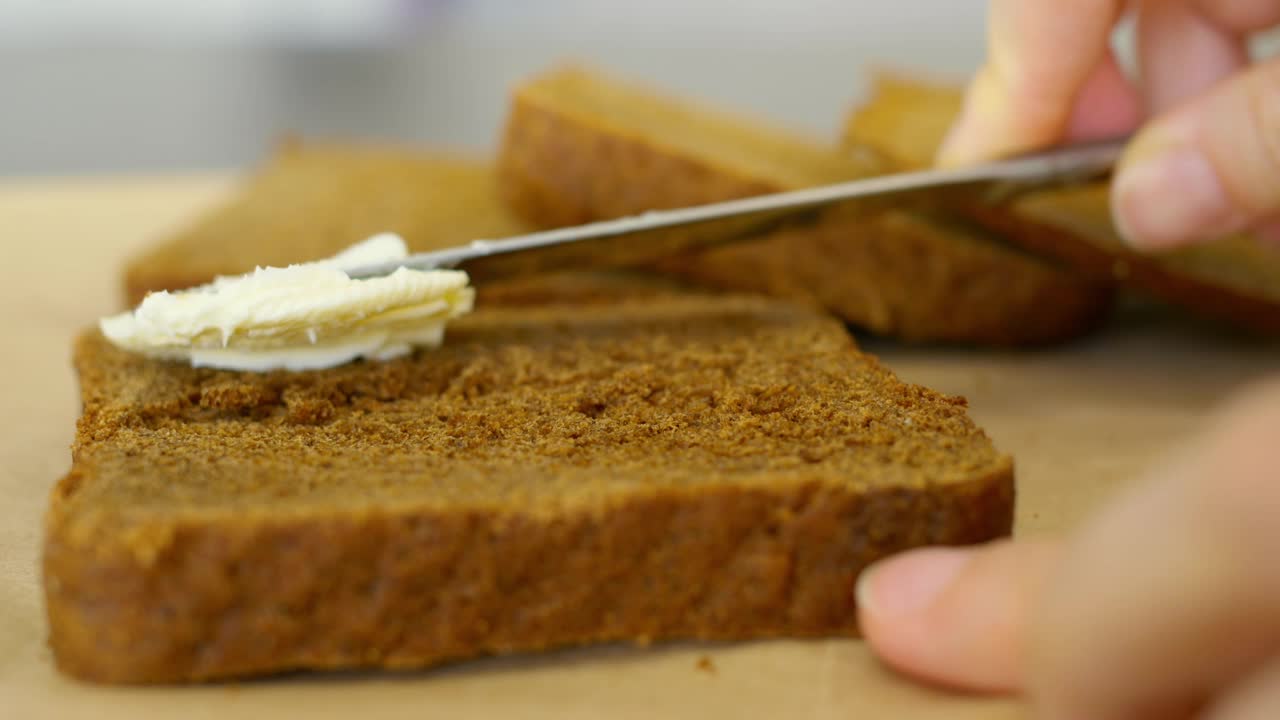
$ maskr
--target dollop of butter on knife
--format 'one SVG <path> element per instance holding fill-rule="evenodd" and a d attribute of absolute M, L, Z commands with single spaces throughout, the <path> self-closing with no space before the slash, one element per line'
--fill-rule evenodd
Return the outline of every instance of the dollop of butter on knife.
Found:
<path fill-rule="evenodd" d="M 328 259 L 285 267 L 261 267 L 246 275 L 217 277 L 212 283 L 182 291 L 150 293 L 135 310 L 102 319 L 98 325 L 106 338 L 118 347 L 155 357 L 189 362 L 193 366 L 252 371 L 320 369 L 361 359 L 384 360 L 406 355 L 415 347 L 434 347 L 442 344 L 446 323 L 472 310 L 475 294 L 466 272 L 450 270 L 423 271 L 401 268 L 385 276 L 352 280 L 346 270 L 403 258 L 409 255 L 404 241 L 397 235 L 379 234 Z"/>

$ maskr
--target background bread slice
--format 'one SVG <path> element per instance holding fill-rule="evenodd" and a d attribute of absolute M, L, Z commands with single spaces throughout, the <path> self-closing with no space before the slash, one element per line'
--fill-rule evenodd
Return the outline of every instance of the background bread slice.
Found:
<path fill-rule="evenodd" d="M 74 351 L 83 402 L 70 472 L 56 488 L 46 523 L 44 586 L 53 653 L 60 669 L 80 678 L 117 683 L 177 682 L 262 674 L 298 668 L 417 667 L 462 658 L 599 642 L 846 635 L 856 632 L 852 585 L 861 567 L 888 553 L 924 543 L 973 543 L 1009 533 L 1014 499 L 1011 463 L 966 416 L 964 401 L 900 382 L 874 359 L 859 353 L 838 321 L 796 307 L 753 298 L 668 296 L 526 309 L 484 307 L 452 327 L 444 347 L 411 358 L 304 373 L 238 374 L 157 362 L 119 351 L 90 331 Z"/>
<path fill-rule="evenodd" d="M 844 153 L 766 123 L 712 109 L 581 68 L 565 66 L 536 77 L 515 89 L 499 162 L 500 187 L 511 208 L 540 227 L 569 225 L 656 209 L 699 204 L 867 176 L 884 168 L 873 158 Z M 1073 337 L 1091 328 L 1106 308 L 1108 295 L 1099 285 L 1000 242 L 988 232 L 962 222 L 939 223 L 928 217 L 893 212 L 882 220 L 831 218 L 817 228 L 779 232 L 751 245 L 724 248 L 660 265 L 665 271 L 715 287 L 760 292 L 819 305 L 862 328 L 911 340 L 972 342 L 1011 345 L 1049 342 Z"/>
<path fill-rule="evenodd" d="M 498 196 L 493 168 L 486 162 L 458 154 L 383 144 L 293 139 L 281 145 L 225 204 L 128 261 L 124 279 L 126 304 L 133 307 L 150 291 L 180 289 L 208 282 L 216 276 L 248 272 L 258 265 L 286 265 L 330 256 L 373 234 L 390 231 L 401 234 L 412 251 L 426 251 L 465 243 L 475 239 L 504 237 L 528 232 L 532 228 L 509 212 Z M 539 303 L 562 301 L 590 302 L 625 295 L 638 297 L 679 287 L 673 279 L 620 270 L 563 272 L 548 276 L 517 278 L 477 286 L 478 301 L 484 304 Z"/>
<path fill-rule="evenodd" d="M 207 282 L 217 275 L 249 272 L 257 265 L 286 265 L 330 256 L 380 231 L 400 233 L 413 252 L 446 247 L 479 238 L 502 237 L 527 231 L 528 227 L 506 211 L 497 196 L 492 168 L 485 162 L 457 154 L 370 143 L 304 141 L 285 142 L 227 203 L 129 261 L 125 271 L 125 299 L 131 307 L 151 291 L 179 289 Z"/>
<path fill-rule="evenodd" d="M 959 85 L 941 80 L 883 69 L 870 73 L 870 92 L 866 100 L 858 104 L 846 119 L 843 138 L 846 147 L 871 149 L 888 158 L 895 169 L 920 169 L 932 166 L 936 154 L 952 123 L 959 113 L 963 102 L 963 93 Z"/>
<path fill-rule="evenodd" d="M 1243 237 L 1226 238 L 1209 245 L 1157 254 L 1142 254 L 1129 250 L 1117 235 L 1111 221 L 1106 183 L 1036 194 L 1020 200 L 1010 208 L 971 208 L 970 217 L 1032 251 L 1057 259 L 1095 277 L 1139 289 L 1203 315 L 1263 333 L 1280 333 L 1280 252 Z M 906 168 L 927 166 L 963 100 L 959 86 L 890 72 L 876 75 L 872 98 L 850 116 L 844 134 L 850 147 L 874 147 Z"/>

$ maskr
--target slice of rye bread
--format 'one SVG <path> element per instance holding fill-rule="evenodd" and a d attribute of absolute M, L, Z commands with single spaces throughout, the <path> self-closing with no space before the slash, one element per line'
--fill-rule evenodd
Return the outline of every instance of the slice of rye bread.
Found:
<path fill-rule="evenodd" d="M 506 211 L 496 192 L 491 165 L 459 154 L 372 143 L 291 140 L 282 144 L 227 202 L 130 260 L 125 269 L 125 300 L 133 307 L 150 291 L 181 289 L 208 282 L 216 276 L 246 273 L 258 265 L 280 266 L 328 257 L 378 232 L 397 232 L 413 252 L 463 244 L 477 238 L 494 238 L 527 232 L 530 228 Z"/>
<path fill-rule="evenodd" d="M 856 635 L 853 584 L 862 567 L 890 553 L 925 544 L 970 544 L 1010 533 L 1014 500 L 1013 467 L 966 414 L 966 401 L 904 383 L 856 346 L 839 321 L 817 312 L 757 297 L 671 295 L 521 308 L 482 308 L 451 327 L 444 347 L 394 361 L 299 373 L 247 374 L 197 369 L 123 353 L 88 331 L 74 349 L 83 402 L 70 472 L 56 487 L 47 517 L 43 569 L 51 645 L 59 668 L 76 677 L 115 684 L 202 681 L 300 669 L 420 667 L 484 655 L 530 652 L 591 643 Z"/>
<path fill-rule="evenodd" d="M 1006 208 L 970 207 L 969 217 L 1024 247 L 1070 265 L 1101 280 L 1108 280 L 1140 290 L 1212 319 L 1225 320 L 1247 330 L 1267 334 L 1280 333 L 1280 251 L 1245 237 L 1234 237 L 1195 247 L 1156 254 L 1139 253 L 1129 249 L 1117 235 L 1111 219 L 1107 183 L 1101 183 L 1029 195 Z M 870 100 L 851 114 L 844 135 L 850 147 L 871 147 L 892 158 L 904 169 L 928 167 L 948 127 L 960 110 L 963 92 L 958 85 L 891 72 L 876 73 Z"/>
<path fill-rule="evenodd" d="M 515 89 L 498 166 L 500 189 L 511 207 L 527 220 L 544 227 L 571 225 L 657 209 L 685 206 L 800 188 L 876 174 L 879 163 L 756 120 L 720 111 L 575 66 L 565 66 L 530 79 Z M 815 227 L 779 231 L 757 242 L 714 250 L 660 264 L 662 270 L 711 287 L 764 293 L 818 305 L 863 328 L 909 340 L 1015 345 L 1048 343 L 1074 337 L 1094 327 L 1109 305 L 1109 294 L 1101 285 L 1024 251 L 1006 246 L 990 233 L 958 220 L 940 223 L 919 214 L 892 212 L 878 218 L 830 217 Z"/>

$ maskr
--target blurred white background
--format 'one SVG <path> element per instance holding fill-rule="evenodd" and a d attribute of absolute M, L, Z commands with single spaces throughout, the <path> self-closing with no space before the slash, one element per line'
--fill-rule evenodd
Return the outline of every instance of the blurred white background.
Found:
<path fill-rule="evenodd" d="M 862 87 L 862 69 L 879 63 L 962 79 L 977 63 L 982 51 L 985 0 L 429 0 L 0 0 L 0 175 L 51 175 L 240 167 L 253 161 L 283 132 L 376 136 L 482 149 L 492 146 L 502 120 L 507 89 L 517 79 L 566 57 L 584 60 L 683 92 L 769 116 L 815 133 L 830 135 Z"/>

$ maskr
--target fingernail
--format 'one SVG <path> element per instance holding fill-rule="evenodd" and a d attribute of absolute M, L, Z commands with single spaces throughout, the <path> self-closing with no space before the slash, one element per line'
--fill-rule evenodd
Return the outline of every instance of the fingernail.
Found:
<path fill-rule="evenodd" d="M 855 589 L 856 602 L 862 612 L 884 617 L 908 615 L 929 608 L 969 561 L 971 554 L 967 549 L 937 548 L 915 551 L 874 564 L 861 573 Z"/>
<path fill-rule="evenodd" d="M 995 76 L 980 71 L 965 93 L 961 108 L 939 147 L 935 157 L 935 164 L 939 167 L 956 167 L 981 161 L 991 156 L 1004 140 L 997 131 L 999 120 L 1007 114 L 1007 93 L 1002 85 L 994 80 Z"/>
<path fill-rule="evenodd" d="M 957 163 L 953 158 L 961 156 L 963 148 L 961 144 L 963 135 L 962 124 L 963 118 L 951 126 L 947 132 L 935 155 L 935 164 L 939 166 L 945 166 Z"/>
<path fill-rule="evenodd" d="M 1204 236 L 1235 231 L 1243 224 L 1244 217 L 1232 207 L 1229 197 L 1216 171 L 1202 153 L 1192 149 L 1174 147 L 1138 161 L 1118 174 L 1113 185 L 1113 201 L 1116 227 L 1124 239 L 1136 247 L 1153 250 L 1173 248 Z"/>
<path fill-rule="evenodd" d="M 971 128 L 972 122 L 970 112 L 965 111 L 950 128 L 944 138 L 935 156 L 935 164 L 939 167 L 953 167 L 977 161 L 979 151 L 975 148 L 972 139 L 974 135 Z"/>

